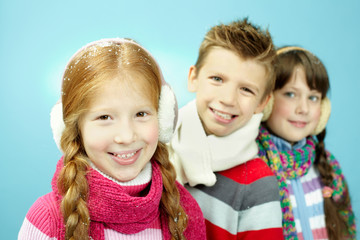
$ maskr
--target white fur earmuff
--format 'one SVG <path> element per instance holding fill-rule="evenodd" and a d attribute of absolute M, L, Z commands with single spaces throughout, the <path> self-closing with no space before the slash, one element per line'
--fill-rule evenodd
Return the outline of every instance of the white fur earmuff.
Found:
<path fill-rule="evenodd" d="M 59 150 L 60 149 L 61 151 L 61 148 L 60 143 L 62 134 L 65 128 L 65 125 L 63 119 L 62 104 L 60 100 L 53 106 L 53 107 L 50 114 L 50 124 L 52 131 L 54 140 Z"/>
<path fill-rule="evenodd" d="M 171 140 L 177 120 L 177 104 L 175 96 L 172 90 L 169 85 L 166 84 L 162 86 L 161 91 L 159 102 L 158 116 L 159 126 L 159 141 L 163 143 L 167 143 Z"/>

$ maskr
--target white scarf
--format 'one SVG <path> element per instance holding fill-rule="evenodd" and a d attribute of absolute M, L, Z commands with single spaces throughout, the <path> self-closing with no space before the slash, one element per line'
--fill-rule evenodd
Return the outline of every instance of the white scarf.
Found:
<path fill-rule="evenodd" d="M 263 113 L 254 114 L 247 124 L 229 135 L 222 137 L 218 137 L 214 135 L 207 136 L 204 130 L 198 115 L 195 100 L 190 102 L 179 110 L 179 120 L 173 137 L 170 143 L 170 150 L 171 161 L 174 163 L 179 179 L 183 184 L 188 183 L 192 186 L 199 184 L 203 184 L 207 186 L 213 186 L 217 180 L 214 172 L 226 170 L 241 164 L 257 157 L 258 147 L 255 141 L 259 131 L 260 123 Z"/>

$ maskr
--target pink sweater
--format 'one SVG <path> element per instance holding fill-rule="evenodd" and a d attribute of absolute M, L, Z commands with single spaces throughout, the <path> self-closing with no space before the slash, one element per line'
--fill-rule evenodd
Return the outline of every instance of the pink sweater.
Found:
<path fill-rule="evenodd" d="M 27 239 L 52 240 L 58 239 L 58 236 L 63 234 L 61 228 L 62 224 L 63 224 L 60 211 L 59 212 L 58 198 L 55 191 L 53 191 L 39 198 L 32 206 L 27 214 L 18 236 L 19 240 Z M 113 229 L 110 225 L 103 223 L 103 238 L 106 239 L 116 240 L 135 239 L 166 239 L 170 236 L 168 230 L 164 230 L 164 226 L 167 226 L 166 218 L 161 214 L 157 217 L 156 217 L 148 223 L 146 229 L 130 234 L 122 233 Z M 180 202 L 188 217 L 188 226 L 184 233 L 187 239 L 205 239 L 205 225 L 202 213 L 197 203 L 184 187 L 177 183 L 176 184 L 180 194 Z M 129 194 L 129 199 L 147 186 L 147 184 L 143 184 L 130 187 L 122 187 L 123 190 Z M 119 218 L 121 218 L 125 212 L 119 214 Z M 99 173 L 98 177 L 103 178 Z M 116 185 L 119 185 L 114 182 L 110 182 Z M 132 212 L 132 209 L 127 210 Z M 104 200 L 99 199 L 100 202 Z"/>

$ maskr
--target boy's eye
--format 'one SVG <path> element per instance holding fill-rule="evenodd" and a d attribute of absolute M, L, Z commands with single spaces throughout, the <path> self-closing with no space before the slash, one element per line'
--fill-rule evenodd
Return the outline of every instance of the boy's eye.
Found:
<path fill-rule="evenodd" d="M 217 82 L 222 82 L 223 81 L 222 78 L 216 76 L 212 76 L 211 79 Z"/>
<path fill-rule="evenodd" d="M 112 118 L 108 115 L 102 115 L 98 117 L 98 119 L 103 120 L 109 120 Z"/>
<path fill-rule="evenodd" d="M 246 87 L 241 87 L 240 89 L 243 91 L 253 94 L 254 92 L 250 89 Z"/>
<path fill-rule="evenodd" d="M 148 113 L 144 112 L 138 112 L 136 115 L 136 117 L 144 117 L 148 115 Z"/>
<path fill-rule="evenodd" d="M 293 92 L 285 92 L 285 94 L 284 95 L 291 98 L 295 97 L 295 93 Z"/>

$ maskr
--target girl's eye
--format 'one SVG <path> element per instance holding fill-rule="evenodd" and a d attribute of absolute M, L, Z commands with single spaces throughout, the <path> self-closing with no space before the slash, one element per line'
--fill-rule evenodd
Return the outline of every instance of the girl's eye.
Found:
<path fill-rule="evenodd" d="M 212 76 L 214 77 L 211 77 L 211 79 L 217 82 L 222 82 L 223 81 L 222 78 L 216 76 Z"/>
<path fill-rule="evenodd" d="M 112 118 L 108 115 L 101 115 L 103 116 L 99 116 L 98 119 L 103 120 L 109 120 Z"/>
<path fill-rule="evenodd" d="M 314 102 L 316 102 L 321 98 L 318 96 L 310 96 L 309 99 Z"/>
<path fill-rule="evenodd" d="M 290 98 L 291 98 L 295 97 L 295 93 L 293 92 L 286 92 L 284 95 Z"/>
<path fill-rule="evenodd" d="M 146 117 L 148 114 L 149 113 L 143 112 L 138 112 L 136 115 L 136 117 Z"/>

